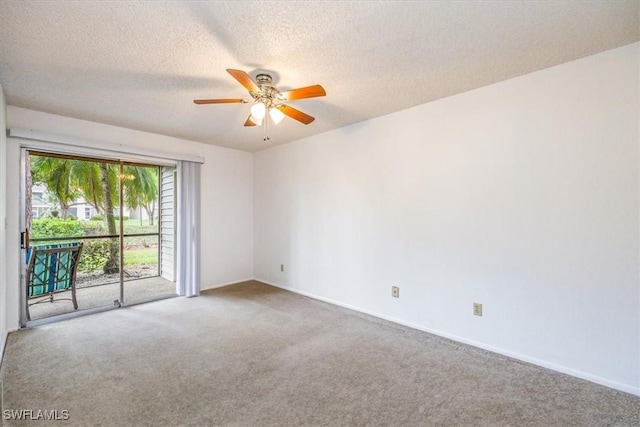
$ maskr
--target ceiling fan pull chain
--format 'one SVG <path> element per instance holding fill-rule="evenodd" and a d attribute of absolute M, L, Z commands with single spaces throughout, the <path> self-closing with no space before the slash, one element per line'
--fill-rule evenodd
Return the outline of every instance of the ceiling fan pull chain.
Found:
<path fill-rule="evenodd" d="M 265 112 L 264 123 L 264 134 L 263 141 L 269 141 L 268 133 L 269 123 L 269 113 L 268 108 Z"/>

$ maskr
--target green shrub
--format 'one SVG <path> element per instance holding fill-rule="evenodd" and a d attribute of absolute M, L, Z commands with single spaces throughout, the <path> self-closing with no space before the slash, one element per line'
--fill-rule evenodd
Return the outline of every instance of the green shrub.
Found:
<path fill-rule="evenodd" d="M 99 215 L 95 215 L 90 218 L 90 221 L 102 221 L 104 220 L 103 216 Z"/>
<path fill-rule="evenodd" d="M 90 221 L 81 221 L 82 227 L 85 236 L 95 236 L 99 235 L 106 234 L 106 229 L 103 223 Z"/>
<path fill-rule="evenodd" d="M 111 246 L 111 242 L 106 239 L 102 240 L 89 240 L 84 243 L 78 267 L 79 270 L 86 271 L 90 271 L 102 269 L 104 265 L 109 258 Z"/>
<path fill-rule="evenodd" d="M 32 238 L 65 237 L 81 236 L 84 234 L 82 225 L 79 221 L 71 219 L 65 219 L 53 217 L 49 218 L 33 219 L 31 233 Z"/>

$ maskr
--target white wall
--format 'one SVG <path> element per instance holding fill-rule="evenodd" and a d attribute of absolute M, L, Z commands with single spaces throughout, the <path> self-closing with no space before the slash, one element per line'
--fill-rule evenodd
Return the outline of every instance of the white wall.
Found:
<path fill-rule="evenodd" d="M 19 128 L 89 140 L 165 153 L 185 153 L 205 157 L 205 162 L 201 167 L 202 190 L 201 194 L 202 232 L 201 243 L 202 289 L 208 288 L 253 278 L 253 157 L 250 153 L 137 131 L 7 106 L 7 124 L 9 128 Z M 7 182 L 8 230 L 13 231 L 8 234 L 7 266 L 13 266 L 8 272 L 8 326 L 10 330 L 18 328 L 19 324 L 19 233 L 19 139 L 9 137 L 7 149 L 8 164 L 6 170 Z"/>
<path fill-rule="evenodd" d="M 640 395 L 639 174 L 639 43 L 614 50 L 257 153 L 254 168 L 254 272 L 260 280 L 385 317 Z M 484 317 L 472 316 L 472 302 L 483 303 Z M 390 298 L 391 285 L 400 286 L 400 299 Z"/>
<path fill-rule="evenodd" d="M 5 226 L 6 212 L 6 177 L 4 173 L 0 172 L 0 360 L 2 360 L 7 334 L 6 311 L 7 313 L 6 287 L 7 289 L 6 253 L 7 249 L 6 244 L 6 230 Z M 0 171 L 6 170 L 6 106 L 2 87 L 0 84 Z"/>

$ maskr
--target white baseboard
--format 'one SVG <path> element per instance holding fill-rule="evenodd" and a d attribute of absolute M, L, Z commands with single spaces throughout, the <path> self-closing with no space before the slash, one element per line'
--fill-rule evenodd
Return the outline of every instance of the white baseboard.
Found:
<path fill-rule="evenodd" d="M 233 281 L 220 284 L 218 284 L 206 287 L 207 288 L 202 288 L 201 291 L 220 288 L 248 281 L 255 280 L 257 280 L 252 277 Z"/>
<path fill-rule="evenodd" d="M 525 355 L 482 343 L 462 337 L 426 327 L 365 309 L 311 293 L 275 283 L 258 278 L 253 279 L 254 280 L 276 287 L 321 301 L 356 311 L 412 328 L 476 347 L 512 358 L 539 366 L 598 384 L 614 389 L 635 395 L 640 397 L 640 386 L 636 387 L 614 381 L 578 370 L 563 366 Z"/>

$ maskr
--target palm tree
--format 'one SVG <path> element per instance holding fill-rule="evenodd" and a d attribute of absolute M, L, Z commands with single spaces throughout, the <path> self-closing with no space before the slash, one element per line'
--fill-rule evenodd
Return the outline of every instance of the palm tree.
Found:
<path fill-rule="evenodd" d="M 52 194 L 61 208 L 63 218 L 66 216 L 71 203 L 79 196 L 79 192 L 74 187 L 71 182 L 71 171 L 72 163 L 66 160 L 60 158 L 39 156 L 31 156 L 31 177 L 33 183 L 41 183 L 45 185 L 50 194 Z"/>
<path fill-rule="evenodd" d="M 49 192 L 54 195 L 60 205 L 64 217 L 66 217 L 68 210 L 75 200 L 82 197 L 100 213 L 104 213 L 104 192 L 102 187 L 101 176 L 102 172 L 97 163 L 93 162 L 46 156 L 31 156 L 32 182 L 44 184 Z M 112 184 L 111 195 L 117 198 L 117 172 L 110 172 L 109 180 Z"/>
<path fill-rule="evenodd" d="M 116 187 L 113 184 L 113 177 L 110 181 L 110 174 L 112 177 L 114 168 L 101 161 L 98 165 L 100 175 L 101 189 L 103 204 L 104 220 L 108 230 L 108 234 L 113 236 L 118 234 L 115 223 L 114 208 L 112 194 L 112 190 Z M 110 274 L 119 272 L 119 253 L 118 240 L 112 237 L 110 244 L 109 256 L 103 267 L 104 274 Z"/>
<path fill-rule="evenodd" d="M 155 204 L 158 194 L 158 167 L 147 167 L 126 165 L 123 170 L 124 174 L 124 201 L 125 205 L 132 209 L 144 208 L 148 215 L 149 219 L 149 225 L 154 225 Z"/>

